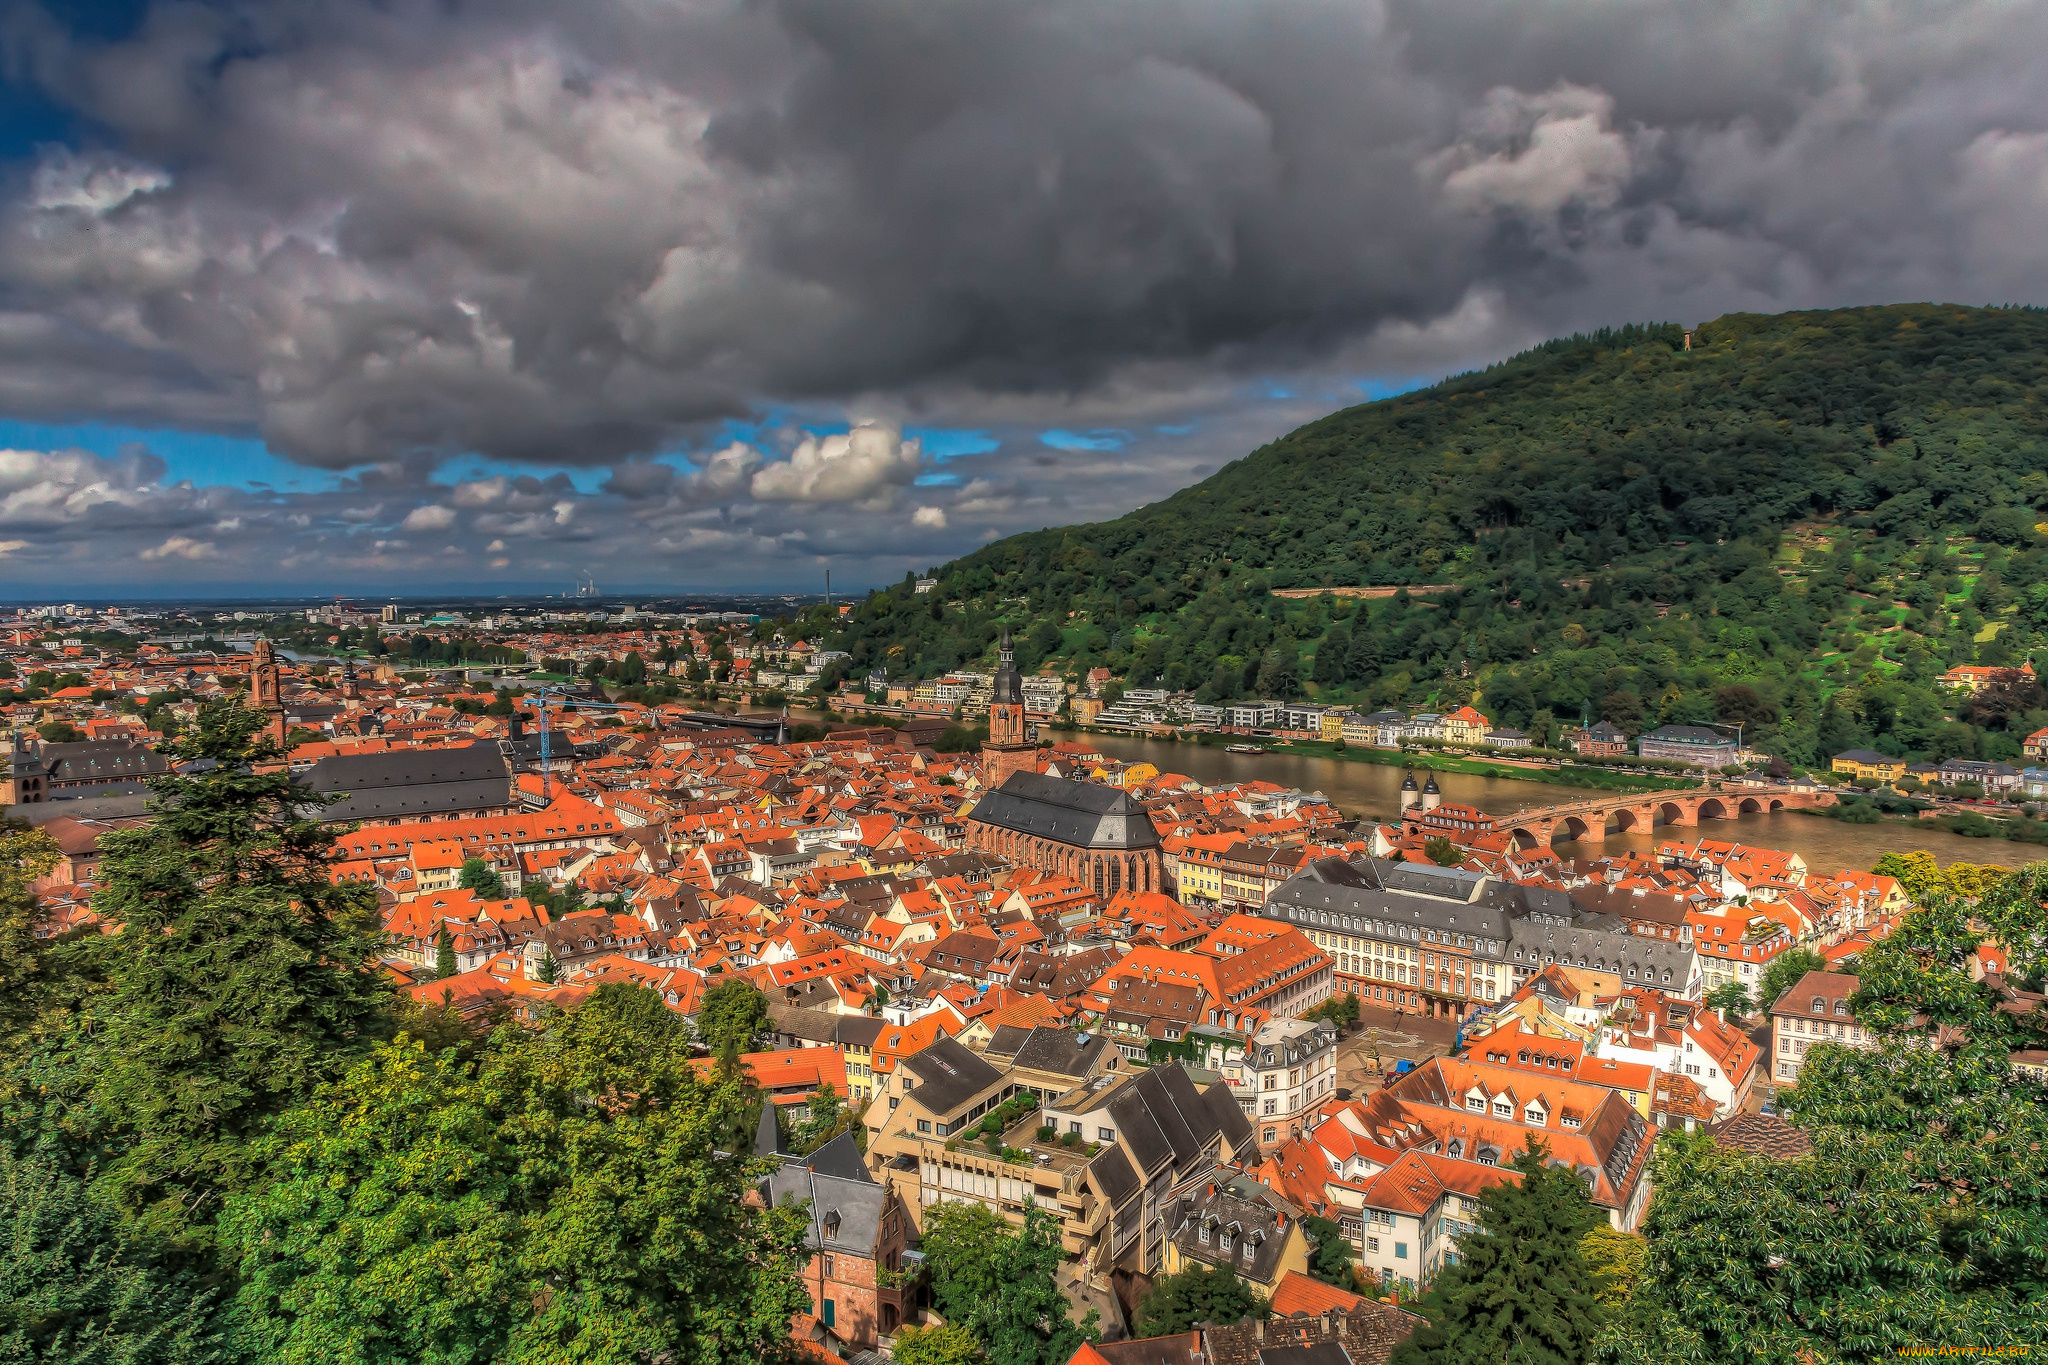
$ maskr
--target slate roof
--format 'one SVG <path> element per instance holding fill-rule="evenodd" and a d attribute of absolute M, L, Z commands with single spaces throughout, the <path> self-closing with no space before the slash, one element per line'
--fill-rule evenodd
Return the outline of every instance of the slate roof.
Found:
<path fill-rule="evenodd" d="M 942 1036 L 930 1046 L 898 1063 L 918 1082 L 910 1094 L 927 1110 L 936 1114 L 945 1114 L 1001 1079 L 1001 1073 L 951 1037 Z"/>
<path fill-rule="evenodd" d="M 841 1251 L 870 1257 L 879 1239 L 879 1226 L 887 1195 L 886 1188 L 865 1177 L 855 1180 L 814 1170 L 804 1163 L 787 1163 L 762 1181 L 762 1196 L 773 1206 L 788 1201 L 810 1200 L 806 1244 L 813 1251 Z"/>
<path fill-rule="evenodd" d="M 865 1165 L 864 1156 L 850 1130 L 832 1139 L 807 1156 L 793 1159 L 791 1163 L 807 1167 L 816 1174 L 851 1181 L 873 1183 L 872 1178 Z"/>
<path fill-rule="evenodd" d="M 1108 1112 L 1131 1156 L 1140 1164 L 1142 1177 L 1148 1179 L 1170 1163 L 1181 1171 L 1192 1170 L 1208 1157 L 1220 1134 L 1236 1149 L 1241 1137 L 1249 1140 L 1249 1129 L 1235 1102 L 1224 1096 L 1230 1114 L 1223 1114 L 1213 1100 L 1198 1091 L 1180 1062 L 1141 1071 L 1101 1090 L 1097 1097 L 1057 1106 L 1077 1113 Z"/>
<path fill-rule="evenodd" d="M 1158 847 L 1161 838 L 1145 810 L 1122 789 L 1030 772 L 1012 773 L 999 789 L 982 797 L 969 816 L 977 822 L 1078 847 L 1108 850 L 1132 850 Z"/>
<path fill-rule="evenodd" d="M 1041 1026 L 1032 1029 L 1027 1038 L 1014 1054 L 1012 1068 L 1025 1068 L 1074 1078 L 1076 1082 L 1088 1076 L 1108 1045 L 1101 1035 L 1082 1035 L 1078 1029 Z"/>
<path fill-rule="evenodd" d="M 1089 1169 L 1097 1186 L 1112 1209 L 1119 1207 L 1140 1188 L 1142 1181 L 1119 1146 L 1108 1146 L 1089 1162 Z"/>
<path fill-rule="evenodd" d="M 1259 1365 L 1352 1365 L 1352 1358 L 1341 1343 L 1332 1340 L 1299 1345 L 1269 1347 L 1259 1352 Z"/>
<path fill-rule="evenodd" d="M 984 1055 L 1008 1059 L 1013 1058 L 1035 1030 L 1031 1028 L 1009 1025 L 1001 1025 L 994 1028 L 989 1041 L 983 1049 Z"/>
<path fill-rule="evenodd" d="M 314 792 L 347 794 L 345 799 L 324 809 L 320 818 L 329 822 L 373 820 L 512 805 L 512 777 L 503 755 L 490 745 L 474 745 L 463 748 L 404 750 L 373 754 L 334 755 L 320 760 L 300 780 Z"/>
<path fill-rule="evenodd" d="M 1228 1267 L 1236 1276 L 1271 1287 L 1279 1276 L 1279 1262 L 1287 1243 L 1287 1222 L 1300 1213 L 1272 1190 L 1251 1178 L 1218 1166 L 1205 1174 L 1193 1188 L 1179 1197 L 1166 1217 L 1170 1237 L 1184 1257 L 1214 1267 Z M 1222 1236 L 1231 1236 L 1230 1250 L 1223 1250 Z M 1201 1234 L 1205 1227 L 1212 1231 L 1206 1241 Z"/>
<path fill-rule="evenodd" d="M 51 782 L 96 782 L 101 783 L 134 782 L 147 775 L 168 772 L 170 765 L 163 755 L 147 747 L 124 739 L 42 744 L 37 756 L 44 760 Z"/>

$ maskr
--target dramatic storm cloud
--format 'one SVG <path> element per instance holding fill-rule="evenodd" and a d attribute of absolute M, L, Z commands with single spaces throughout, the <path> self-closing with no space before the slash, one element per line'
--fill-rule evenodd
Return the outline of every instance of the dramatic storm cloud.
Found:
<path fill-rule="evenodd" d="M 68 131 L 16 159 L 0 186 L 0 413 L 12 419 L 258 439 L 319 491 L 183 484 L 150 452 L 7 451 L 0 464 L 0 558 L 23 581 L 228 581 L 258 565 L 315 581 L 526 583 L 585 568 L 638 582 L 810 582 L 825 562 L 886 579 L 1016 528 L 1113 514 L 1184 483 L 1304 418 L 1586 325 L 1915 298 L 2040 302 L 2048 292 L 2048 4 L 1431 0 L 1251 3 L 893 0 L 443 5 L 328 2 L 154 7 L 126 34 L 80 33 L 33 7 L 4 11 L 9 80 Z"/>

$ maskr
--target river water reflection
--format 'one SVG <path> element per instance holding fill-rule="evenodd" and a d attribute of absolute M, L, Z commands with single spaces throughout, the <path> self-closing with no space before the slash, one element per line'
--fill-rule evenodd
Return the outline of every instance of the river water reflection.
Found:
<path fill-rule="evenodd" d="M 1394 766 L 1278 752 L 1256 755 L 1232 755 L 1221 748 L 1124 736 L 1087 735 L 1107 756 L 1152 763 L 1163 772 L 1177 772 L 1209 785 L 1257 779 L 1324 794 L 1344 812 L 1390 822 L 1397 816 L 1402 770 Z M 1799 854 L 1816 873 L 1846 868 L 1867 869 L 1885 852 L 1925 849 L 1944 864 L 1955 861 L 2016 865 L 2038 856 L 2033 846 L 1996 839 L 1970 839 L 1925 825 L 1915 827 L 1895 822 L 1859 826 L 1793 811 L 1701 823 L 1696 833 Z M 1438 772 L 1436 778 L 1445 801 L 1469 805 L 1494 814 L 1556 804 L 1579 796 L 1585 788 Z M 1603 844 L 1561 842 L 1555 846 L 1562 857 L 1582 856 L 1602 850 L 1649 849 L 1665 838 L 1692 835 L 1694 831 L 1659 828 L 1655 833 L 1610 834 Z"/>

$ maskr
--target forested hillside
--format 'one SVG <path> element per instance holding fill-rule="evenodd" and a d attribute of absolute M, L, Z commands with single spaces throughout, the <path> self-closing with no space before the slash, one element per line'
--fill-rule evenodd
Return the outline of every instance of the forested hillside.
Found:
<path fill-rule="evenodd" d="M 2048 542 L 2037 527 L 2048 507 L 2048 309 L 1906 305 L 1770 316 L 1729 315 L 1699 328 L 1689 352 L 1677 326 L 1628 327 L 1554 342 L 1423 391 L 1338 412 L 1238 460 L 1203 482 L 1114 521 L 1014 536 L 941 568 L 937 590 L 919 597 L 906 584 L 870 595 L 831 635 L 858 671 L 919 678 L 987 660 L 1003 622 L 1019 631 L 1026 666 L 1105 667 L 1132 682 L 1198 689 L 1203 699 L 1269 694 L 1408 706 L 1477 700 L 1500 723 L 1536 727 L 1602 714 L 1633 729 L 1661 722 L 1745 720 L 1768 748 L 1800 763 L 1854 744 L 1947 756 L 2010 757 L 2048 704 L 2026 683 L 1959 715 L 1932 683 L 1947 665 L 2020 663 L 2048 645 Z M 1272 596 L 1272 589 L 1451 584 L 1451 591 L 1372 599 Z"/>

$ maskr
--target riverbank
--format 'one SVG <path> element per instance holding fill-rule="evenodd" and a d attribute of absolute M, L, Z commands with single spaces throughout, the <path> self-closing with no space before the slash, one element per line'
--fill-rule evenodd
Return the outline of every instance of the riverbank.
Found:
<path fill-rule="evenodd" d="M 1213 735 L 1208 743 L 1198 739 L 1183 739 L 1177 735 L 1145 737 L 1198 749 L 1215 749 L 1230 744 L 1252 743 L 1265 753 L 1329 759 L 1340 762 L 1423 769 L 1428 771 L 1624 793 L 1669 791 L 1696 788 L 1699 782 L 1677 775 L 1638 774 L 1572 764 L 1550 766 L 1506 760 L 1492 760 L 1434 750 L 1397 750 L 1345 745 L 1332 741 L 1293 740 L 1265 741 L 1234 736 Z M 1087 734 L 1099 737 L 1112 732 L 1089 730 Z"/>

